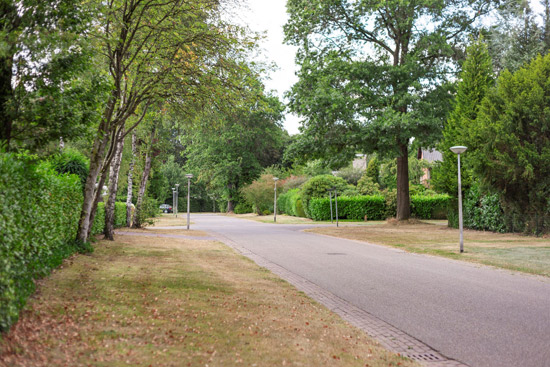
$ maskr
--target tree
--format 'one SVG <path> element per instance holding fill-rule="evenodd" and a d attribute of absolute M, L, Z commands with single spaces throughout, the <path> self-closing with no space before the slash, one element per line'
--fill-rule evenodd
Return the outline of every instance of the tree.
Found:
<path fill-rule="evenodd" d="M 306 118 L 303 134 L 302 151 L 313 157 L 332 157 L 336 160 L 347 160 L 357 151 L 378 152 L 380 156 L 397 157 L 397 219 L 408 219 L 410 214 L 408 183 L 408 150 L 411 137 L 424 146 L 433 146 L 439 137 L 451 96 L 445 82 L 454 70 L 452 60 L 458 55 L 465 36 L 470 32 L 476 19 L 492 10 L 495 2 L 484 0 L 442 2 L 429 0 L 404 1 L 396 0 L 376 2 L 341 0 L 330 1 L 314 0 L 290 0 L 287 5 L 290 19 L 285 27 L 286 39 L 290 43 L 300 47 L 297 60 L 300 67 L 298 83 L 293 86 L 290 95 L 290 108 Z"/>
<path fill-rule="evenodd" d="M 20 147 L 36 150 L 52 140 L 59 140 L 61 136 L 66 140 L 87 134 L 90 126 L 99 121 L 100 115 L 98 108 L 107 91 L 108 84 L 104 73 L 96 68 L 95 46 L 88 38 L 88 28 L 93 17 L 92 7 L 86 8 L 86 3 L 74 0 L 52 1 L 31 0 L 19 1 L 3 0 L 0 4 L 0 145 L 11 151 Z"/>
<path fill-rule="evenodd" d="M 168 100 L 174 103 L 182 103 L 187 98 L 200 96 L 205 99 L 224 88 L 228 89 L 240 87 L 232 84 L 234 75 L 242 70 L 235 60 L 249 45 L 249 39 L 242 37 L 241 28 L 227 25 L 219 16 L 221 3 L 216 0 L 204 0 L 189 2 L 178 0 L 153 0 L 149 1 L 116 0 L 108 2 L 97 2 L 100 16 L 95 21 L 96 27 L 92 34 L 100 45 L 112 86 L 109 96 L 104 105 L 102 116 L 94 139 L 90 161 L 90 170 L 86 183 L 83 205 L 76 239 L 86 243 L 100 192 L 95 188 L 99 176 L 99 188 L 105 182 L 109 165 L 115 154 L 117 143 L 133 130 L 140 123 L 151 107 L 161 101 Z M 132 125 L 126 127 L 126 122 L 133 116 Z"/>
<path fill-rule="evenodd" d="M 550 213 L 549 201 L 550 193 L 550 122 L 550 55 L 538 57 L 526 66 L 513 73 L 505 70 L 499 77 L 495 88 L 490 90 L 483 102 L 477 118 L 471 129 L 472 142 L 477 148 L 469 158 L 473 163 L 473 169 L 484 185 L 498 192 L 505 205 L 505 213 L 514 213 L 519 215 L 523 221 L 541 230 L 540 222 Z"/>
<path fill-rule="evenodd" d="M 490 31 L 488 35 L 490 53 L 493 60 L 494 68 L 498 73 L 506 69 L 514 72 L 540 54 L 544 53 L 549 48 L 545 46 L 545 28 L 540 28 L 529 4 L 527 0 L 509 2 L 499 13 L 499 20 L 496 24 Z"/>
<path fill-rule="evenodd" d="M 278 98 L 270 96 L 259 96 L 252 98 L 245 104 L 230 111 L 211 110 L 198 117 L 194 128 L 181 138 L 187 146 L 184 154 L 187 159 L 186 167 L 187 171 L 193 172 L 199 181 L 205 185 L 209 193 L 216 193 L 228 202 L 227 211 L 232 212 L 241 187 L 251 182 L 260 175 L 263 168 L 279 163 L 282 157 L 284 131 L 281 126 L 282 114 L 284 108 Z"/>
<path fill-rule="evenodd" d="M 443 138 L 438 147 L 443 156 L 443 160 L 432 173 L 432 184 L 437 191 L 441 191 L 453 196 L 457 196 L 458 189 L 457 178 L 457 156 L 449 150 L 451 146 L 464 145 L 468 147 L 468 154 L 480 147 L 472 143 L 470 132 L 480 110 L 482 100 L 494 83 L 492 65 L 487 46 L 483 39 L 473 40 L 467 51 L 467 57 L 460 72 L 458 87 L 454 109 L 450 115 L 443 131 Z M 472 177 L 468 164 L 469 160 L 463 160 L 462 179 L 462 186 L 466 191 L 471 183 Z"/>

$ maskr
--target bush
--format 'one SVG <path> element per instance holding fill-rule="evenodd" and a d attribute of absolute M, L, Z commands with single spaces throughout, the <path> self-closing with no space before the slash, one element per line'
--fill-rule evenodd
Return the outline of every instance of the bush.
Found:
<path fill-rule="evenodd" d="M 372 177 L 365 175 L 363 175 L 359 181 L 358 180 L 357 188 L 360 194 L 363 195 L 380 195 L 380 187 L 378 183 L 374 181 Z"/>
<path fill-rule="evenodd" d="M 292 176 L 288 178 L 284 181 L 283 188 L 283 192 L 287 192 L 287 191 L 301 187 L 304 183 L 308 181 L 309 179 L 308 177 L 303 175 L 299 176 L 296 176 L 292 175 Z"/>
<path fill-rule="evenodd" d="M 243 214 L 252 213 L 253 211 L 253 210 L 252 206 L 247 203 L 239 203 L 235 206 L 234 213 L 237 214 Z"/>
<path fill-rule="evenodd" d="M 34 279 L 45 276 L 54 268 L 60 265 L 63 259 L 72 254 L 78 248 L 73 245 L 83 198 L 79 177 L 74 175 L 59 175 L 45 165 L 36 165 L 26 157 L 16 159 L 12 154 L 0 154 L 0 230 L 2 237 L 0 244 L 0 330 L 5 331 L 17 320 L 19 311 L 24 305 L 28 296 L 34 292 Z"/>
<path fill-rule="evenodd" d="M 274 191 L 274 176 L 269 174 L 263 174 L 260 178 L 249 185 L 242 188 L 241 193 L 246 202 L 252 207 L 253 207 L 257 214 L 262 214 L 262 213 L 273 209 Z M 282 191 L 281 185 L 277 185 L 278 192 Z"/>
<path fill-rule="evenodd" d="M 335 188 L 341 193 L 348 188 L 348 184 L 344 179 L 330 175 L 320 175 L 312 178 L 303 185 L 301 190 L 301 195 L 302 205 L 306 215 L 312 219 L 311 215 L 309 212 L 309 203 L 311 199 L 316 198 L 329 197 L 328 189 Z"/>
<path fill-rule="evenodd" d="M 386 203 L 386 207 L 385 218 L 392 218 L 396 217 L 397 209 L 397 191 L 394 187 L 394 189 L 386 189 L 382 191 L 382 193 L 385 198 Z"/>
<path fill-rule="evenodd" d="M 292 189 L 283 194 L 279 195 L 277 202 L 277 206 L 278 212 L 293 216 L 302 217 L 306 217 L 305 212 L 303 208 L 301 197 L 301 193 L 300 189 Z"/>
<path fill-rule="evenodd" d="M 78 175 L 81 183 L 82 189 L 84 189 L 85 184 L 89 170 L 89 166 L 88 159 L 79 151 L 68 148 L 63 151 L 63 152 L 53 156 L 50 160 L 50 164 L 55 171 L 62 174 L 66 173 Z"/>
<path fill-rule="evenodd" d="M 445 219 L 448 205 L 450 199 L 449 195 L 443 194 L 445 195 L 435 195 L 431 196 L 419 195 L 411 195 L 411 215 L 417 218 L 424 219 Z"/>
<path fill-rule="evenodd" d="M 338 215 L 340 219 L 363 220 L 366 215 L 368 220 L 380 220 L 385 218 L 385 199 L 381 196 L 363 196 L 349 197 L 343 196 L 338 198 Z M 310 206 L 309 211 L 313 220 L 330 220 L 330 200 L 327 198 L 315 198 L 310 200 Z M 334 198 L 332 204 L 334 218 L 336 214 L 336 204 Z"/>

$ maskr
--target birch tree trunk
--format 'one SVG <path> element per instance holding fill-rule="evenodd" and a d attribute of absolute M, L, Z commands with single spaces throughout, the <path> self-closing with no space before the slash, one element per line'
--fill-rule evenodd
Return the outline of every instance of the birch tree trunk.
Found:
<path fill-rule="evenodd" d="M 116 146 L 115 156 L 111 163 L 109 178 L 109 196 L 105 208 L 105 222 L 104 231 L 105 239 L 114 240 L 114 223 L 115 215 L 114 217 L 116 197 L 118 186 L 119 174 L 121 165 L 124 143 L 124 139 L 120 139 Z"/>
<path fill-rule="evenodd" d="M 132 207 L 133 185 L 133 175 L 134 171 L 135 161 L 137 154 L 136 133 L 135 135 L 135 131 L 132 135 L 132 156 L 129 168 L 128 177 L 128 189 L 126 205 L 126 227 L 130 227 L 132 220 Z"/>
<path fill-rule="evenodd" d="M 153 143 L 156 131 L 156 125 L 153 126 L 150 138 L 150 147 L 146 153 L 144 170 L 140 184 L 138 195 L 136 203 L 136 206 L 132 228 L 142 228 L 142 207 L 143 199 L 148 181 L 152 163 L 153 147 Z"/>

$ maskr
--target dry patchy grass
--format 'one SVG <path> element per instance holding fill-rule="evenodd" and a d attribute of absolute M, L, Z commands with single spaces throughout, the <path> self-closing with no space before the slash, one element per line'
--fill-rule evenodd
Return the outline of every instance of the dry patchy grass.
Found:
<path fill-rule="evenodd" d="M 99 241 L 92 256 L 74 256 L 39 285 L 37 293 L 30 301 L 20 320 L 0 342 L 0 366 L 250 366 L 412 366 L 417 364 L 384 350 L 365 335 L 272 274 L 218 242 L 129 236 L 117 236 L 117 242 Z"/>
<path fill-rule="evenodd" d="M 409 223 L 400 224 L 395 222 L 382 223 L 367 227 L 319 228 L 308 230 L 316 233 L 402 248 L 410 252 L 429 254 L 480 263 L 539 275 L 550 276 L 550 239 L 533 237 L 516 234 L 502 234 L 490 232 L 468 230 L 464 230 L 464 253 L 460 255 L 458 242 L 459 234 L 458 230 L 444 226 L 417 221 Z"/>
<path fill-rule="evenodd" d="M 290 216 L 282 214 L 278 214 L 276 224 L 330 224 L 332 221 L 314 221 L 311 219 L 307 218 Z M 229 216 L 233 216 L 237 218 L 254 220 L 255 221 L 265 223 L 274 223 L 273 219 L 273 215 L 262 216 L 252 213 L 246 214 L 240 214 L 236 215 L 232 214 Z M 365 222 L 361 221 L 341 220 L 339 222 L 341 226 L 354 225 L 360 226 L 363 225 L 373 225 L 378 223 L 382 223 L 382 221 L 371 221 Z M 334 218 L 334 224 L 337 222 Z"/>

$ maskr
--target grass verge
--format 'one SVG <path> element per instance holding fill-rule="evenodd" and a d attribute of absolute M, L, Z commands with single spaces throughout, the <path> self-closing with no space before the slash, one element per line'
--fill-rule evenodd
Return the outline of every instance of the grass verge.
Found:
<path fill-rule="evenodd" d="M 282 214 L 278 214 L 276 224 L 331 224 L 331 221 L 314 221 L 311 219 L 307 218 L 290 216 Z M 274 223 L 274 219 L 273 214 L 265 216 L 261 216 L 253 213 L 246 214 L 236 214 L 238 215 L 230 214 L 232 216 L 243 219 L 248 219 L 264 223 Z M 338 222 L 342 225 L 356 225 L 360 226 L 365 225 L 372 225 L 376 224 L 383 223 L 383 221 L 367 221 L 369 222 L 353 220 L 341 219 Z M 334 219 L 334 224 L 336 223 L 336 219 Z"/>
<path fill-rule="evenodd" d="M 118 235 L 116 242 L 98 241 L 93 255 L 73 257 L 40 284 L 36 295 L 30 300 L 19 321 L 0 341 L 0 366 L 298 366 L 417 366 L 417 364 L 385 350 L 359 330 L 353 327 L 288 284 L 222 244 L 212 241 Z"/>
<path fill-rule="evenodd" d="M 310 232 L 401 248 L 410 252 L 434 255 L 489 265 L 517 271 L 546 276 L 550 276 L 550 239 L 533 237 L 516 234 L 502 234 L 490 232 L 468 230 L 464 230 L 464 253 L 460 254 L 458 242 L 459 236 L 458 230 L 437 224 L 424 222 L 400 224 L 393 222 L 386 222 L 367 227 L 348 227 L 342 228 L 328 227 L 309 229 Z"/>

